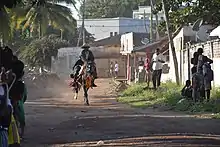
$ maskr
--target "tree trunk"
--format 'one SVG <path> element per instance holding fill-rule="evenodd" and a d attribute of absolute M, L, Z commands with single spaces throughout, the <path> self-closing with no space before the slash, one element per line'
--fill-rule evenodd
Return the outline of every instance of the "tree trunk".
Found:
<path fill-rule="evenodd" d="M 39 22 L 39 33 L 38 31 L 39 35 L 39 40 L 41 37 L 42 30 L 41 26 L 41 22 Z"/>
<path fill-rule="evenodd" d="M 176 83 L 179 85 L 180 85 L 180 81 L 178 69 L 178 63 L 175 50 L 173 39 L 172 34 L 170 30 L 169 14 L 168 11 L 166 3 L 166 0 L 162 0 L 164 15 L 165 13 L 166 27 L 168 35 L 169 43 L 171 48 L 173 59 L 174 66 L 176 79 Z"/>
<path fill-rule="evenodd" d="M 155 18 L 156 22 L 155 21 L 156 25 L 156 41 L 159 40 L 160 37 L 159 34 L 158 24 L 159 26 L 158 18 L 158 14 L 155 14 Z M 151 4 L 151 9 L 154 10 L 155 8 L 154 9 L 155 1 L 156 0 L 150 0 Z M 152 14 L 152 11 L 151 12 Z"/>
<path fill-rule="evenodd" d="M 150 22 L 150 42 L 152 43 L 154 41 L 153 38 L 153 4 L 152 0 L 151 1 L 151 9 Z"/>
<path fill-rule="evenodd" d="M 156 24 L 156 40 L 159 40 L 160 38 L 158 24 L 159 26 L 158 15 L 159 14 L 155 14 Z"/>

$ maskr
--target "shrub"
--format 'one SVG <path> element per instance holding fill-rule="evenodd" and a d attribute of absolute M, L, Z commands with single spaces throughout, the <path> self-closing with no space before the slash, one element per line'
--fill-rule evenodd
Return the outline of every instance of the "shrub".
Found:
<path fill-rule="evenodd" d="M 118 98 L 119 101 L 122 102 L 130 104 L 132 106 L 142 108 L 159 106 L 167 106 L 171 109 L 178 111 L 186 111 L 191 113 L 200 112 L 206 112 L 219 113 L 220 111 L 220 100 L 218 101 L 220 97 L 220 88 L 215 88 L 212 90 L 211 97 L 211 101 L 209 102 L 199 103 L 195 103 L 192 101 L 184 99 L 181 95 L 181 90 L 182 86 L 178 86 L 175 84 L 171 82 L 165 82 L 167 83 L 163 83 L 159 89 L 155 91 L 155 90 L 150 89 L 146 88 L 146 84 L 135 84 L 129 87 L 124 91 L 121 93 L 121 97 Z"/>

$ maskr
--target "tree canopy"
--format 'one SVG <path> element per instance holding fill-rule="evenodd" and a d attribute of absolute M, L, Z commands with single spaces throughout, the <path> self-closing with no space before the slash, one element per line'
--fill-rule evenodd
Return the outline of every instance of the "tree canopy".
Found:
<path fill-rule="evenodd" d="M 173 29 L 176 28 L 181 25 L 187 25 L 190 23 L 194 23 L 197 19 L 202 18 L 206 24 L 217 25 L 219 25 L 220 23 L 220 10 L 219 12 L 220 5 L 220 1 L 218 0 L 208 0 L 210 1 L 202 0 L 170 0 L 166 2 L 167 9 L 171 12 L 169 13 L 170 21 L 171 25 Z M 161 0 L 158 0 L 156 5 L 155 8 L 156 12 L 162 10 L 162 5 Z"/>
<path fill-rule="evenodd" d="M 33 41 L 27 46 L 22 50 L 20 55 L 21 57 L 29 66 L 34 67 L 44 67 L 42 66 L 50 67 L 51 63 L 51 58 L 52 56 L 56 56 L 59 48 L 69 46 L 69 43 L 66 41 L 60 39 L 55 36 L 51 35 L 51 36 L 40 38 L 42 39 L 37 39 Z"/>
<path fill-rule="evenodd" d="M 150 0 L 86 0 L 86 12 L 86 18 L 103 18 L 122 17 L 132 17 L 132 10 L 137 9 L 139 5 L 148 5 L 150 4 Z M 81 6 L 80 11 L 82 14 L 82 8 Z"/>

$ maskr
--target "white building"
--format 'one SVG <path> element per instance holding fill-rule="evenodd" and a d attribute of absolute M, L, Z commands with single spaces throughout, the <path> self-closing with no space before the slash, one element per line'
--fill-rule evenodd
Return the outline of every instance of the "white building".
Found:
<path fill-rule="evenodd" d="M 137 10 L 133 10 L 133 18 L 136 19 L 144 19 L 144 14 L 145 16 L 145 18 L 149 20 L 151 19 L 151 6 L 139 6 L 139 9 Z M 164 20 L 165 16 L 164 18 L 164 13 L 165 12 L 161 11 L 157 14 L 158 16 L 158 21 L 160 21 Z M 156 20 L 155 16 L 153 14 L 153 20 Z"/>
<path fill-rule="evenodd" d="M 141 32 L 141 33 L 145 32 L 149 32 L 149 25 L 150 23 L 148 19 L 144 20 L 133 18 L 117 17 L 119 18 L 109 18 L 91 19 L 85 19 L 85 29 L 94 36 L 96 40 L 100 40 L 109 37 L 130 32 Z M 81 27 L 82 23 L 82 20 L 78 20 L 77 23 L 77 27 Z"/>

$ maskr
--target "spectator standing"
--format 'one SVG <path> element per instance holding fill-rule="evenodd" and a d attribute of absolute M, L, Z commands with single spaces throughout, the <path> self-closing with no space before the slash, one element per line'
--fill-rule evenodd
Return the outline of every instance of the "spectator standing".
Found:
<path fill-rule="evenodd" d="M 209 65 L 213 63 L 213 61 L 206 56 L 204 56 L 203 59 L 204 64 L 203 65 L 203 69 L 204 83 L 205 97 L 209 103 L 210 97 L 210 93 L 212 88 L 211 85 L 211 81 L 213 81 L 214 77 L 213 70 L 211 69 L 211 65 Z"/>
<path fill-rule="evenodd" d="M 114 70 L 115 74 L 115 78 L 119 77 L 118 76 L 119 68 L 119 66 L 116 60 L 115 62 L 115 66 Z"/>
<path fill-rule="evenodd" d="M 114 68 L 113 62 L 111 60 L 110 65 L 110 70 L 109 68 L 110 76 L 112 78 L 114 74 L 113 72 Z"/>
<path fill-rule="evenodd" d="M 150 83 L 151 77 L 150 65 L 150 63 L 151 65 L 150 60 L 147 56 L 145 59 L 144 68 L 145 66 L 145 82 L 147 82 L 147 83 L 148 88 Z"/>
<path fill-rule="evenodd" d="M 164 58 L 164 56 L 160 53 L 160 49 L 158 48 L 157 48 L 155 53 L 154 54 L 152 58 L 152 66 L 153 72 L 152 77 L 153 85 L 154 89 L 156 89 L 160 86 L 161 82 L 161 78 L 163 63 L 165 63 Z"/>

